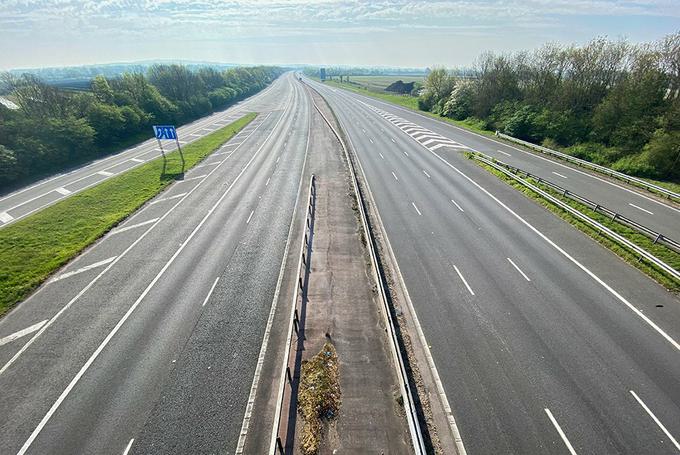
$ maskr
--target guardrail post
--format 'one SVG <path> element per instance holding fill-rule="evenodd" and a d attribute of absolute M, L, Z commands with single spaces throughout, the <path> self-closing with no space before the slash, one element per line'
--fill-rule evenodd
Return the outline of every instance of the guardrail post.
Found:
<path fill-rule="evenodd" d="M 653 243 L 654 244 L 656 244 L 659 239 L 660 239 L 661 235 L 660 233 L 658 234 L 657 235 Z"/>

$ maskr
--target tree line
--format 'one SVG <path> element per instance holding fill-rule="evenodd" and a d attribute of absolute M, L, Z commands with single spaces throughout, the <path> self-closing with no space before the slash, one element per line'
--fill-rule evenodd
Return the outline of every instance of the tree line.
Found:
<path fill-rule="evenodd" d="M 145 73 L 127 73 L 115 78 L 94 77 L 90 84 L 90 90 L 82 92 L 67 91 L 46 83 L 31 73 L 18 76 L 5 73 L 0 80 L 4 90 L 20 108 L 13 110 L 0 105 L 0 188 L 6 188 L 17 182 L 48 173 L 53 173 L 84 161 L 110 153 L 124 146 L 151 137 L 151 125 L 161 123 L 182 124 L 224 107 L 259 91 L 281 74 L 283 70 L 277 67 L 240 67 L 221 71 L 207 66 L 194 71 L 184 65 L 152 65 Z"/>
<path fill-rule="evenodd" d="M 498 131 L 553 148 L 561 148 L 571 154 L 620 171 L 639 176 L 680 181 L 680 33 L 675 33 L 653 43 L 632 44 L 624 40 L 614 41 L 604 38 L 597 38 L 582 46 L 550 44 L 536 50 L 509 54 L 485 53 L 477 59 L 470 77 L 460 79 L 444 68 L 435 68 L 429 73 L 418 100 L 419 108 L 444 116 L 475 123 L 484 128 Z"/>

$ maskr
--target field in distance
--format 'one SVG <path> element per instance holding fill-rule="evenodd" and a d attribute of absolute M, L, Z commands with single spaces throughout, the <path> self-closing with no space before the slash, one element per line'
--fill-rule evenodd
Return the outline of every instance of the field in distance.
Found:
<path fill-rule="evenodd" d="M 387 76 L 381 75 L 379 76 L 349 76 L 350 81 L 368 89 L 374 91 L 384 91 L 385 88 L 394 82 L 400 80 L 405 83 L 414 82 L 422 84 L 425 80 L 425 76 L 417 76 L 403 75 Z"/>

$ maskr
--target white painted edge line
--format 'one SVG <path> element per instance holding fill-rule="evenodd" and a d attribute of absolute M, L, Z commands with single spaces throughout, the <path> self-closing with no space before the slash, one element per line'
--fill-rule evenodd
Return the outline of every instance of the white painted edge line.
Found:
<path fill-rule="evenodd" d="M 497 150 L 497 152 L 507 156 L 509 157 L 513 156 L 512 155 L 508 153 L 501 150 Z"/>
<path fill-rule="evenodd" d="M 107 176 L 107 177 L 115 175 L 114 174 L 114 173 L 106 171 L 99 171 L 95 173 L 103 176 Z"/>
<path fill-rule="evenodd" d="M 60 188 L 56 188 L 55 191 L 56 192 L 62 195 L 68 195 L 72 193 L 71 191 L 65 188 L 61 187 Z"/>
<path fill-rule="evenodd" d="M 399 180 L 394 171 L 391 172 L 396 181 L 397 181 Z"/>
<path fill-rule="evenodd" d="M 7 223 L 13 221 L 14 219 L 15 218 L 6 212 L 0 212 L 0 221 L 4 222 L 2 223 Z"/>
<path fill-rule="evenodd" d="M 559 425 L 549 409 L 546 408 L 544 409 L 550 420 L 558 432 L 561 438 L 568 449 L 571 455 L 577 455 L 573 447 L 563 431 Z"/>
<path fill-rule="evenodd" d="M 511 258 L 507 258 L 507 259 L 514 268 L 529 282 L 531 281 L 529 277 L 514 263 Z"/>
<path fill-rule="evenodd" d="M 412 205 L 416 211 L 421 217 L 422 215 L 422 214 L 414 202 L 412 202 Z M 396 179 L 396 176 L 395 177 Z"/>
<path fill-rule="evenodd" d="M 456 272 L 464 284 L 471 295 L 474 296 L 475 294 L 474 292 L 460 271 L 456 265 L 453 265 L 454 268 Z"/>
<path fill-rule="evenodd" d="M 649 408 L 639 397 L 632 389 L 630 392 L 633 396 L 659 427 L 666 435 L 669 439 L 675 446 L 680 453 L 680 445 L 678 442 L 666 428 Z"/>
<path fill-rule="evenodd" d="M 452 198 L 451 201 L 461 212 L 464 212 L 463 208 L 454 200 Z"/>
<path fill-rule="evenodd" d="M 241 455 L 243 452 L 251 418 L 255 399 L 260 380 L 262 370 L 275 315 L 285 272 L 290 247 L 294 229 L 294 221 L 298 212 L 297 208 L 304 179 L 311 133 L 311 121 L 308 130 L 307 142 L 302 170 L 292 216 L 289 226 L 288 236 L 284 250 L 279 274 L 263 338 L 253 379 L 251 386 L 237 445 L 235 455 Z"/>
<path fill-rule="evenodd" d="M 122 455 L 128 455 L 129 452 L 133 444 L 134 440 L 134 438 L 132 438 L 129 442 L 124 450 Z"/>
<path fill-rule="evenodd" d="M 145 160 L 138 158 L 132 158 L 129 160 L 137 163 L 144 163 L 145 161 Z"/>
<path fill-rule="evenodd" d="M 647 213 L 651 215 L 653 215 L 653 212 L 650 211 L 636 205 L 631 203 L 629 203 L 629 205 L 637 209 Z"/>
<path fill-rule="evenodd" d="M 158 203 L 167 201 L 183 197 L 188 193 L 185 192 L 183 193 L 182 193 L 164 198 L 159 199 L 151 201 L 148 205 L 153 205 Z"/>
<path fill-rule="evenodd" d="M 558 173 L 554 171 L 552 171 L 552 175 L 553 174 L 564 179 L 567 179 L 568 177 L 562 174 Z"/>
<path fill-rule="evenodd" d="M 81 378 L 136 309 L 162 276 L 193 238 L 243 175 L 253 162 L 275 131 L 283 116 L 281 116 L 266 139 L 249 160 L 229 186 L 202 219 L 176 251 L 114 327 L 89 358 L 43 417 L 19 451 L 16 455 L 24 455 L 44 427 L 61 405 Z M 20 351 L 0 370 L 0 375 L 22 351 Z M 51 321 L 69 306 L 65 306 Z M 49 323 L 43 327 L 42 332 Z M 147 232 L 151 231 L 152 227 Z M 82 291 L 77 297 L 81 295 Z"/>
<path fill-rule="evenodd" d="M 34 332 L 40 329 L 44 324 L 49 321 L 46 319 L 14 333 L 4 337 L 0 339 L 0 346 L 2 346 L 24 336 Z"/>
<path fill-rule="evenodd" d="M 209 291 L 204 300 L 202 304 L 202 306 L 205 306 L 212 294 L 218 282 L 220 277 L 216 277 L 216 278 L 209 290 Z"/>
<path fill-rule="evenodd" d="M 84 272 L 93 269 L 110 263 L 115 260 L 117 256 L 113 256 L 108 258 L 70 272 L 66 272 L 55 277 L 48 281 L 47 283 L 53 283 L 61 280 Z"/>
<path fill-rule="evenodd" d="M 252 210 L 246 221 L 246 224 L 250 224 L 249 223 L 254 213 L 254 210 Z"/>
<path fill-rule="evenodd" d="M 488 196 L 528 228 L 554 248 L 575 265 L 582 270 L 634 313 L 671 344 L 676 350 L 680 351 L 680 344 L 655 323 L 640 310 L 632 304 L 624 297 L 601 279 L 593 272 L 582 264 L 544 234 L 514 211 L 508 206 L 474 180 L 446 160 L 441 156 L 428 148 L 424 147 L 447 166 L 452 169 Z M 368 105 L 359 100 L 357 102 Z M 416 141 L 421 146 L 420 142 Z"/>
<path fill-rule="evenodd" d="M 156 222 L 159 218 L 154 218 L 149 220 L 128 226 L 120 227 L 122 228 L 115 229 L 109 232 L 109 235 L 113 235 L 117 234 L 133 229 L 149 224 Z"/>

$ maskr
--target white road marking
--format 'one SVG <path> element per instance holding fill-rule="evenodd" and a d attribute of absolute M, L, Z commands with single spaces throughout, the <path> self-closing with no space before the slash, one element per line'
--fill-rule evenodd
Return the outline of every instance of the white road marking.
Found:
<path fill-rule="evenodd" d="M 278 156 L 276 160 L 276 163 L 278 163 L 280 159 L 280 156 Z"/>
<path fill-rule="evenodd" d="M 426 175 L 428 179 L 432 177 L 424 170 L 422 172 Z"/>
<path fill-rule="evenodd" d="M 414 202 L 412 202 L 412 204 L 414 208 L 421 217 L 422 215 L 422 214 Z M 395 177 L 396 179 L 396 176 Z"/>
<path fill-rule="evenodd" d="M 397 143 L 396 142 L 394 138 L 390 138 L 393 143 Z"/>
<path fill-rule="evenodd" d="M 201 179 L 207 177 L 207 174 L 203 174 L 203 175 L 196 176 L 194 177 L 186 178 L 182 180 L 177 180 L 176 183 L 180 183 L 194 180 Z"/>
<path fill-rule="evenodd" d="M 62 187 L 55 189 L 56 192 L 60 194 L 65 196 L 70 194 L 73 193 L 69 190 Z"/>
<path fill-rule="evenodd" d="M 366 133 L 366 130 L 362 128 L 363 133 Z"/>
<path fill-rule="evenodd" d="M 128 226 L 122 227 L 118 229 L 113 230 L 108 234 L 111 235 L 118 234 L 123 232 L 143 226 L 149 224 L 156 222 L 159 218 L 154 218 L 149 220 Z"/>
<path fill-rule="evenodd" d="M 374 142 L 370 137 L 369 140 L 372 145 Z"/>
<path fill-rule="evenodd" d="M 104 265 L 108 264 L 114 260 L 118 256 L 114 256 L 94 263 L 76 270 L 64 273 L 55 277 L 48 281 L 48 283 L 52 283 L 87 271 Z"/>
<path fill-rule="evenodd" d="M 630 392 L 633 396 L 644 409 L 650 416 L 654 421 L 666 435 L 675 446 L 680 453 L 680 445 L 678 442 L 671 434 L 655 415 L 643 401 L 639 397 L 632 389 Z"/>
<path fill-rule="evenodd" d="M 407 156 L 408 158 L 409 154 L 405 151 L 402 152 L 406 155 L 404 156 Z"/>
<path fill-rule="evenodd" d="M 383 157 L 382 153 L 379 152 L 380 157 L 383 159 L 384 159 L 384 155 Z"/>
<path fill-rule="evenodd" d="M 451 201 L 461 212 L 464 212 L 463 208 L 455 201 L 452 198 Z"/>
<path fill-rule="evenodd" d="M 397 180 L 398 182 L 398 179 L 395 173 L 395 172 L 392 171 L 392 174 L 396 181 Z"/>
<path fill-rule="evenodd" d="M 208 163 L 197 165 L 199 166 L 194 166 L 194 169 L 204 167 L 212 166 L 217 165 L 221 163 L 221 161 L 217 161 L 215 162 Z"/>
<path fill-rule="evenodd" d="M 501 150 L 497 150 L 497 152 L 505 155 L 511 157 L 509 156 L 513 156 L 512 155 L 508 153 Z"/>
<path fill-rule="evenodd" d="M 631 203 L 629 203 L 629 205 L 637 209 L 647 213 L 651 215 L 653 215 L 653 212 L 650 211 L 636 205 Z"/>
<path fill-rule="evenodd" d="M 219 280 L 219 277 L 217 277 L 211 287 L 202 304 L 202 306 L 205 306 L 213 292 Z"/>
<path fill-rule="evenodd" d="M 567 179 L 567 177 L 559 173 L 552 171 L 552 173 L 564 179 Z"/>
<path fill-rule="evenodd" d="M 130 440 L 124 451 L 122 455 L 128 455 L 129 452 L 131 448 L 134 441 L 134 438 Z"/>
<path fill-rule="evenodd" d="M 13 221 L 14 219 L 15 218 L 6 212 L 1 212 L 0 215 L 0 221 L 4 222 L 2 223 L 7 223 Z"/>
<path fill-rule="evenodd" d="M 265 186 L 269 186 L 268 185 L 270 181 L 270 177 L 269 177 L 266 182 L 265 185 Z"/>
<path fill-rule="evenodd" d="M 463 148 L 465 148 L 465 147 L 459 144 L 454 143 L 450 142 L 452 143 L 443 143 L 437 144 L 431 147 L 427 147 L 429 148 L 429 150 L 433 151 L 443 147 Z"/>
<path fill-rule="evenodd" d="M 557 430 L 564 443 L 568 449 L 571 455 L 577 455 L 573 447 L 563 431 L 553 416 L 551 412 L 548 408 L 544 408 L 545 411 L 554 426 Z"/>
<path fill-rule="evenodd" d="M 24 336 L 34 332 L 40 329 L 48 320 L 46 320 L 39 322 L 28 327 L 24 329 L 18 331 L 10 335 L 4 337 L 0 339 L 0 346 L 4 345 Z"/>
<path fill-rule="evenodd" d="M 434 139 L 430 139 L 424 142 L 423 143 L 424 146 L 427 146 L 432 143 L 436 142 L 440 142 L 444 141 L 448 142 L 448 140 L 446 140 L 443 138 L 432 138 Z"/>
<path fill-rule="evenodd" d="M 132 158 L 129 160 L 137 163 L 144 163 L 145 161 L 145 160 L 137 158 Z"/>
<path fill-rule="evenodd" d="M 516 270 L 529 282 L 531 281 L 527 275 L 509 258 L 507 258 L 507 259 Z"/>
<path fill-rule="evenodd" d="M 475 294 L 471 287 L 470 287 L 468 283 L 456 265 L 453 265 L 454 268 L 460 278 L 464 284 L 471 295 L 474 296 Z"/>
<path fill-rule="evenodd" d="M 247 219 L 246 224 L 250 224 L 249 223 L 254 213 L 254 211 L 253 209 Z"/>
<path fill-rule="evenodd" d="M 159 199 L 151 201 L 148 205 L 153 205 L 158 203 L 167 201 L 183 197 L 188 193 L 185 192 L 183 193 L 182 193 L 164 198 Z"/>
<path fill-rule="evenodd" d="M 113 176 L 114 174 L 114 173 L 106 171 L 99 171 L 95 174 L 98 174 L 104 176 Z"/>

